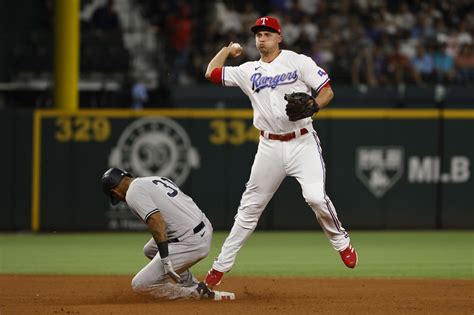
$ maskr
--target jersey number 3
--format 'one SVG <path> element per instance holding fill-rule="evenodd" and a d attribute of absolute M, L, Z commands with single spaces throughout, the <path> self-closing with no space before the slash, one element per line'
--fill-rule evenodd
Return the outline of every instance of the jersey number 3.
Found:
<path fill-rule="evenodd" d="M 161 177 L 161 180 L 155 180 L 151 181 L 156 185 L 162 184 L 164 187 L 171 190 L 168 193 L 167 191 L 167 195 L 171 197 L 175 197 L 178 193 L 178 190 L 174 187 L 176 187 L 174 183 L 168 179 L 166 178 Z"/>

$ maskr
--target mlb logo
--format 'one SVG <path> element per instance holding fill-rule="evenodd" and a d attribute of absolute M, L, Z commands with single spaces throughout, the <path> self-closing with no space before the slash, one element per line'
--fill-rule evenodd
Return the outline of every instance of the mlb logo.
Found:
<path fill-rule="evenodd" d="M 358 147 L 356 150 L 356 175 L 361 181 L 375 197 L 380 198 L 400 179 L 404 171 L 404 151 L 403 147 L 393 146 L 373 146 L 369 147 Z"/>

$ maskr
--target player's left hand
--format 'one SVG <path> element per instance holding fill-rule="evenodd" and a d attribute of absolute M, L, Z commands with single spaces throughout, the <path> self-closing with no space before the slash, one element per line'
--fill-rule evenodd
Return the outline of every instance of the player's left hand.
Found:
<path fill-rule="evenodd" d="M 168 257 L 162 258 L 161 261 L 163 264 L 166 275 L 167 273 L 172 279 L 172 280 L 176 282 L 176 283 L 180 281 L 181 278 L 180 277 L 176 272 L 173 267 L 170 259 L 169 256 Z"/>
<path fill-rule="evenodd" d="M 311 95 L 305 93 L 299 92 L 294 92 L 290 94 L 285 94 L 284 100 L 288 101 L 286 108 L 286 112 L 288 117 L 290 121 L 296 121 L 305 118 L 310 117 L 319 111 L 319 108 L 314 99 Z"/>

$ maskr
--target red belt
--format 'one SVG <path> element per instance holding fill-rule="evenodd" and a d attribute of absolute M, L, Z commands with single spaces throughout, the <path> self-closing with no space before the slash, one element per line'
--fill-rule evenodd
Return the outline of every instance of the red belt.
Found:
<path fill-rule="evenodd" d="M 295 132 L 290 132 L 292 133 L 280 134 L 270 134 L 270 132 L 266 138 L 273 140 L 285 141 L 289 141 L 297 137 L 297 133 Z M 300 128 L 300 135 L 303 135 L 308 133 L 308 131 L 306 128 L 302 128 L 301 130 Z M 265 136 L 265 135 L 264 131 L 260 131 L 260 133 L 264 138 Z"/>

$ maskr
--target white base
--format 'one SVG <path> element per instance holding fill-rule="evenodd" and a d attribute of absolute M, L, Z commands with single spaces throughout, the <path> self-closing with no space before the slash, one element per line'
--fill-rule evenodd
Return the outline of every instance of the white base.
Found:
<path fill-rule="evenodd" d="M 235 294 L 231 292 L 218 291 L 214 291 L 215 295 L 214 300 L 218 301 L 225 300 L 235 300 Z"/>

